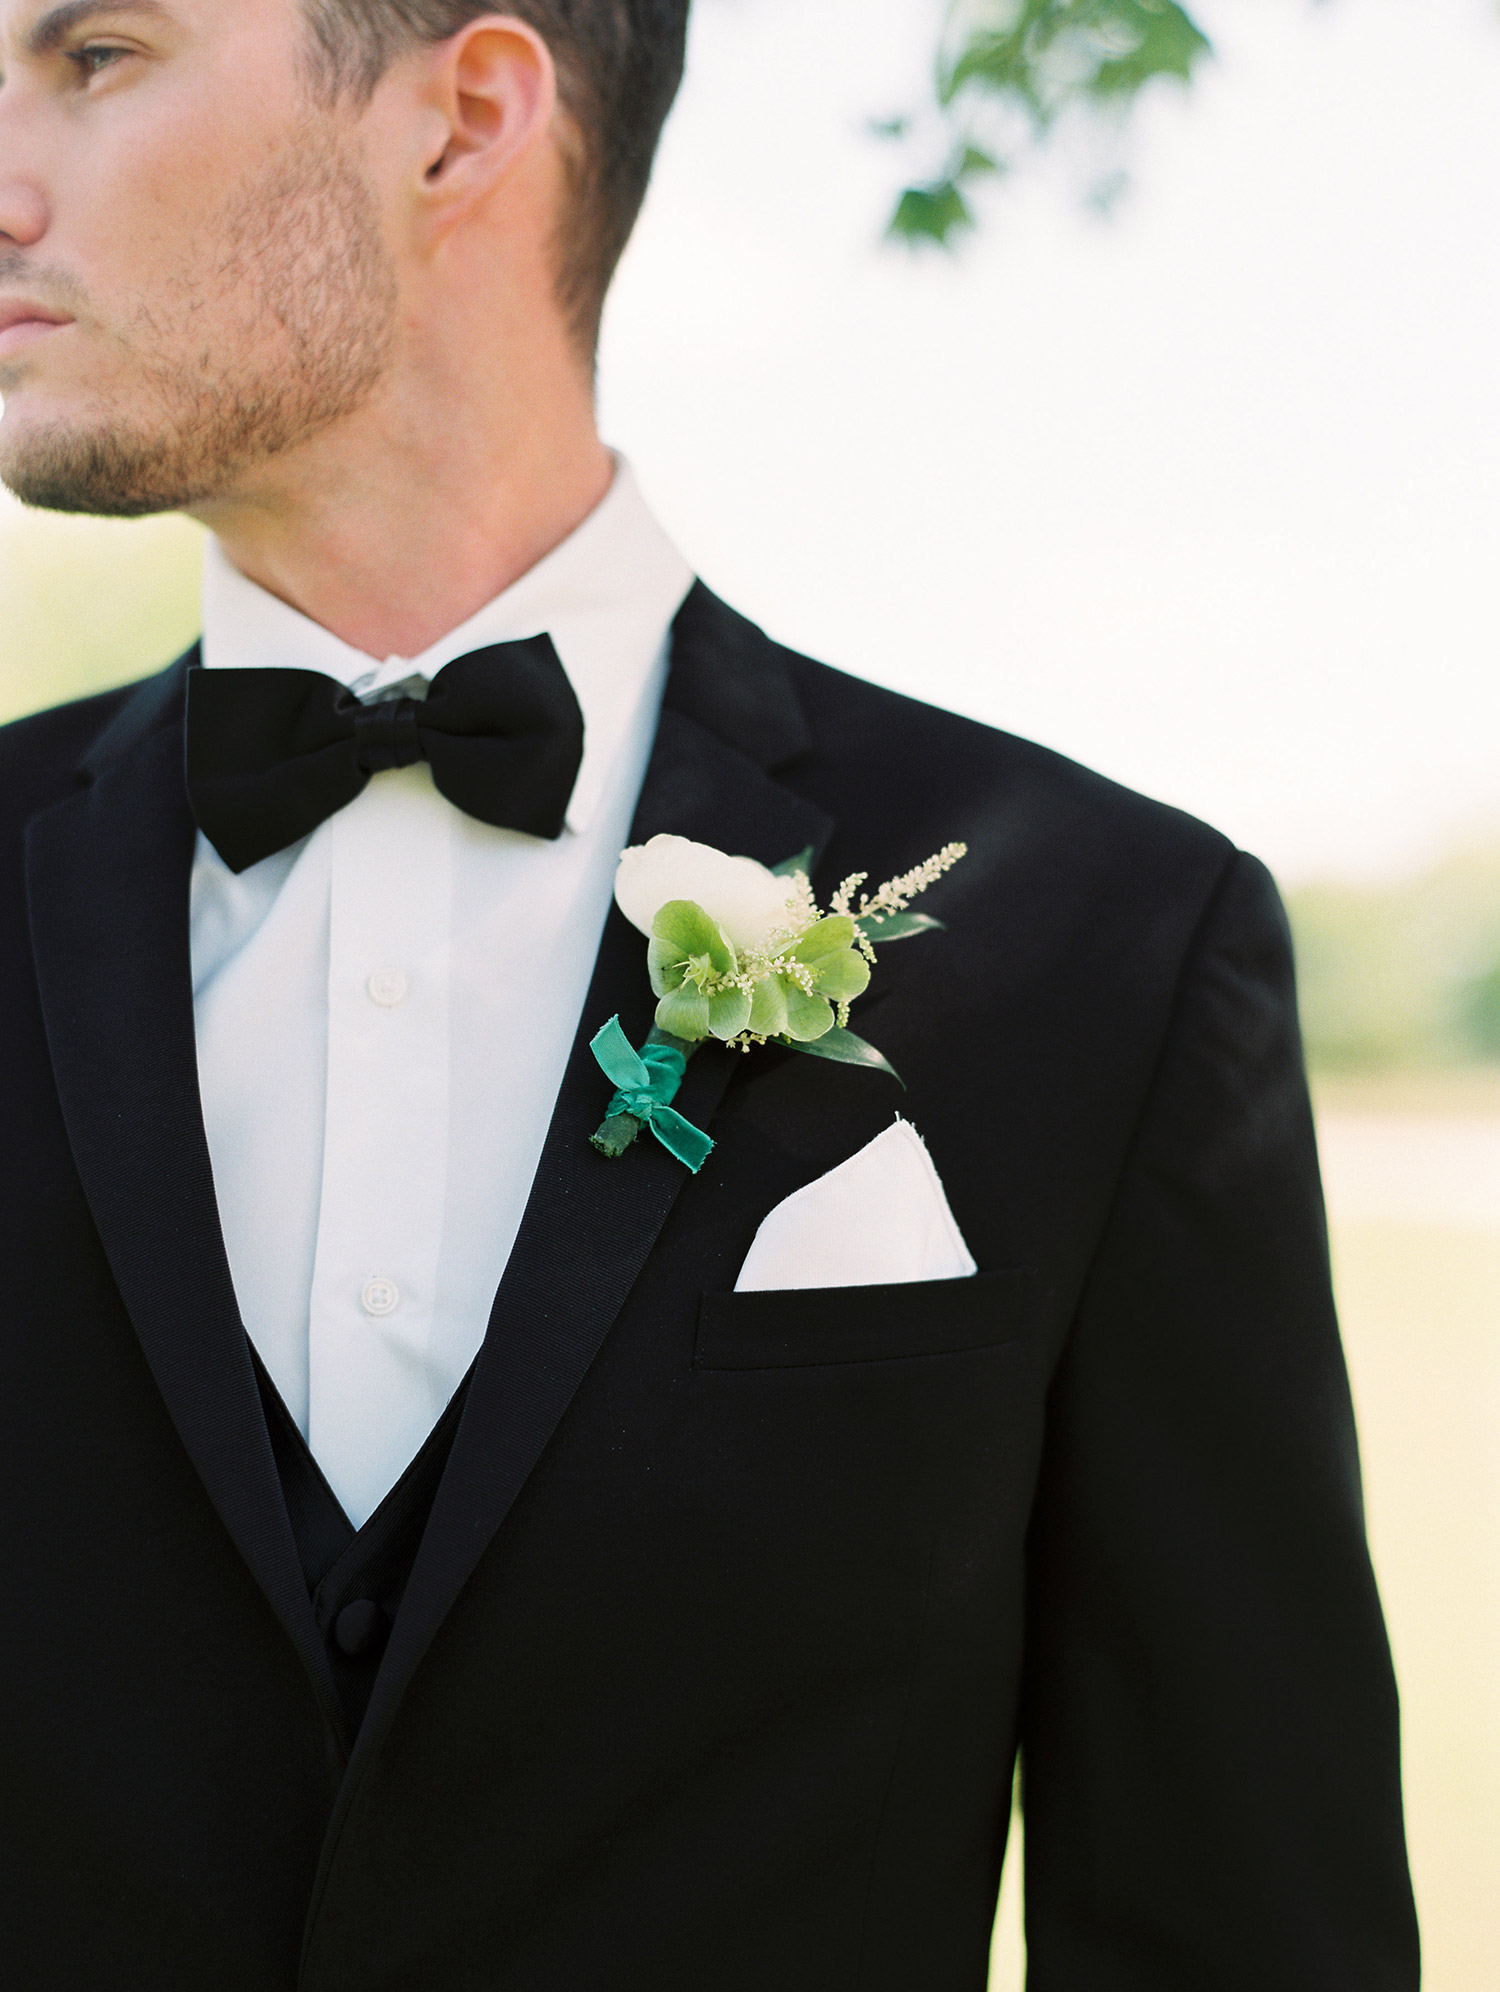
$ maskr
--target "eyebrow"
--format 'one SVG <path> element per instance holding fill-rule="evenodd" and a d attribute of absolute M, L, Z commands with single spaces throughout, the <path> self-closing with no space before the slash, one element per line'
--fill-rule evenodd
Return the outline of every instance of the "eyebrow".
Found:
<path fill-rule="evenodd" d="M 32 27 L 25 40 L 26 51 L 33 59 L 55 54 L 80 25 L 97 16 L 165 16 L 168 10 L 159 0 L 64 0 L 64 4 L 51 9 Z"/>

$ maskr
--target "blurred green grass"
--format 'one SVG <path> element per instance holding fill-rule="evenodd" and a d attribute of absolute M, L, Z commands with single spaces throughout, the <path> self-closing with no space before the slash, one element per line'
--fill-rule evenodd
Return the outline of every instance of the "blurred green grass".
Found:
<path fill-rule="evenodd" d="M 1288 895 L 1297 945 L 1300 1001 L 1310 1061 L 1322 1073 L 1410 1072 L 1500 1063 L 1500 846 L 1481 843 L 1454 852 L 1419 875 L 1389 883 L 1308 885 Z"/>
<path fill-rule="evenodd" d="M 1371 1544 L 1401 1685 L 1408 1840 L 1423 1937 L 1425 1992 L 1496 1992 L 1500 1985 L 1500 1584 L 1496 1580 L 1500 1518 L 1500 1213 L 1493 1229 L 1391 1220 L 1333 1219 L 1332 1243 L 1342 1322 L 1359 1420 Z M 1022 1850 L 1018 1836 L 1007 1868 L 992 1960 L 991 1992 L 1021 1992 L 1025 1973 L 1019 1907 Z M 1430 1123 L 1412 1117 L 1408 1124 L 1413 1142 Z"/>
<path fill-rule="evenodd" d="M 8 500 L 0 502 L 0 722 L 146 674 L 182 652 L 198 633 L 202 531 L 180 515 L 137 521 L 62 518 L 26 510 Z"/>
<path fill-rule="evenodd" d="M 1362 1441 L 1370 1535 L 1402 1691 L 1408 1837 L 1423 1929 L 1426 1992 L 1497 1992 L 1500 1974 L 1500 1494 L 1500 1216 L 1494 1230 L 1386 1220 L 1334 1223 L 1335 1268 Z"/>

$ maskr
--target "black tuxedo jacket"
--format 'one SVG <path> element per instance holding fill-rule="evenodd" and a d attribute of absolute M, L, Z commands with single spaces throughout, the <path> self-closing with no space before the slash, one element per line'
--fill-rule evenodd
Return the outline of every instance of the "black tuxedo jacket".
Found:
<path fill-rule="evenodd" d="M 857 1016 L 908 1084 L 783 1051 L 699 1054 L 678 1103 L 718 1144 L 697 1178 L 648 1138 L 612 1164 L 587 1145 L 609 1094 L 586 1043 L 617 1010 L 636 1042 L 652 1021 L 642 939 L 612 912 L 534 1188 L 365 1718 L 352 1735 L 304 1582 L 221 1239 L 197 1089 L 189 968 L 182 664 L 143 684 L 18 722 L 0 734 L 0 1210 L 0 1974 L 29 1992 L 982 1992 L 1017 1749 L 1023 1766 L 1033 1992 L 1409 1992 L 1418 1980 L 1399 1800 L 1396 1697 L 1367 1553 L 1283 918 L 1266 871 L 1209 829 L 1029 745 L 780 650 L 700 587 L 686 603 L 634 840 L 667 830 L 774 862 L 813 844 L 823 889 L 856 867 L 882 878 L 961 838 L 972 853 L 931 899 L 949 931 L 885 953 Z M 731 1291 L 767 1210 L 863 1146 L 901 1110 L 925 1137 L 981 1272 L 975 1280 L 779 1296 Z"/>

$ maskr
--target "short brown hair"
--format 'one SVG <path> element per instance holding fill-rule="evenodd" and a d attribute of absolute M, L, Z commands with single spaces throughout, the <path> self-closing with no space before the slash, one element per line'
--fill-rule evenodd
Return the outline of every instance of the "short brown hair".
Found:
<path fill-rule="evenodd" d="M 557 290 L 583 350 L 594 352 L 606 292 L 643 202 L 661 129 L 681 81 L 689 0 L 302 0 L 311 33 L 315 80 L 326 95 L 368 97 L 395 58 L 413 46 L 442 42 L 485 14 L 506 13 L 534 28 L 548 44 L 557 68 L 560 96 L 578 137 L 569 159 L 572 197 L 561 236 Z"/>

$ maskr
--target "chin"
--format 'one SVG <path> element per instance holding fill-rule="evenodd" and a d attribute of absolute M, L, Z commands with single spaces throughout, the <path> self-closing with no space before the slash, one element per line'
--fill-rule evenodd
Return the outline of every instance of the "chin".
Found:
<path fill-rule="evenodd" d="M 21 396 L 10 397 L 0 424 L 0 480 L 22 503 L 38 509 L 95 516 L 138 517 L 178 509 L 185 501 L 178 478 L 171 476 L 170 454 L 159 442 L 55 408 L 43 409 L 24 406 Z"/>

